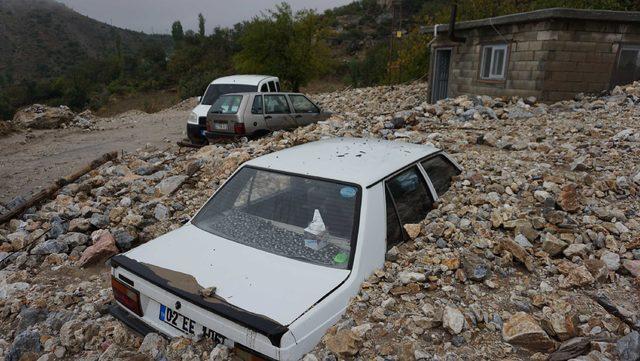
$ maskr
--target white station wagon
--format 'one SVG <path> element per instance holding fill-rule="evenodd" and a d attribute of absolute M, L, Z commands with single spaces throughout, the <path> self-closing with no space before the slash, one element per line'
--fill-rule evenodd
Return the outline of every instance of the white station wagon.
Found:
<path fill-rule="evenodd" d="M 207 202 L 188 223 L 178 229 L 111 259 L 113 292 L 117 303 L 110 309 L 113 315 L 142 334 L 153 331 L 169 336 L 209 337 L 234 349 L 240 357 L 252 359 L 298 360 L 315 347 L 328 328 L 337 322 L 346 309 L 350 298 L 357 294 L 363 281 L 375 270 L 383 266 L 387 249 L 408 238 L 402 225 L 422 221 L 439 196 L 450 187 L 452 177 L 462 170 L 451 157 L 434 147 L 374 139 L 335 138 L 305 144 L 259 157 L 243 164 Z"/>

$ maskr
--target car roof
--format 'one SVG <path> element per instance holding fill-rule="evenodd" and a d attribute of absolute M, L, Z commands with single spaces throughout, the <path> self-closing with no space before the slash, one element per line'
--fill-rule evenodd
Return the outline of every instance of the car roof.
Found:
<path fill-rule="evenodd" d="M 396 141 L 391 141 L 374 138 L 331 138 L 325 140 L 315 141 L 265 155 L 246 162 L 245 165 L 310 176 L 358 184 L 364 187 L 370 186 L 409 165 L 423 158 L 440 151 L 439 149 L 429 145 L 422 145 Z"/>
<path fill-rule="evenodd" d="M 255 85 L 257 86 L 261 81 L 266 80 L 278 80 L 278 78 L 273 76 L 265 75 L 234 75 L 230 76 L 227 76 L 215 79 L 210 84 L 234 84 Z"/>

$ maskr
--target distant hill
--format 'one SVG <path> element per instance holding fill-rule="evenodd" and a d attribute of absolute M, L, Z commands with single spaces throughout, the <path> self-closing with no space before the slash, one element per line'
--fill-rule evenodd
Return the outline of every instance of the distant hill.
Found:
<path fill-rule="evenodd" d="M 152 35 L 119 28 L 100 22 L 78 13 L 64 5 L 53 0 L 0 0 L 0 79 L 0 86 L 18 82 L 22 80 L 37 80 L 41 78 L 49 78 L 61 75 L 88 57 L 93 58 L 116 52 L 119 46 L 123 54 L 137 52 L 144 43 L 157 42 L 168 48 L 173 44 L 169 35 Z"/>

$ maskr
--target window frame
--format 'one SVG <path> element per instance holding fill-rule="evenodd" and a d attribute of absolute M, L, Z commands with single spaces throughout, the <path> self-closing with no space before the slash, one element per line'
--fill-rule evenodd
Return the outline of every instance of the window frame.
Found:
<path fill-rule="evenodd" d="M 291 172 L 268 168 L 251 165 L 244 165 L 237 168 L 234 173 L 232 173 L 222 185 L 216 189 L 214 193 L 203 204 L 190 219 L 188 223 L 199 229 L 202 229 L 193 223 L 193 222 L 198 215 L 203 211 L 209 202 L 212 202 L 217 193 L 219 192 L 230 183 L 233 178 L 237 176 L 242 169 L 249 168 L 260 171 L 271 172 L 285 175 L 305 178 L 309 179 L 342 184 L 356 188 L 358 191 L 356 195 L 356 206 L 354 210 L 354 222 L 352 230 L 351 245 L 351 252 L 346 270 L 352 271 L 357 250 L 359 234 L 359 227 L 362 220 L 362 202 L 364 189 L 358 184 L 346 181 L 330 178 L 321 177 Z"/>
<path fill-rule="evenodd" d="M 253 99 L 251 103 L 251 114 L 256 115 L 264 115 L 264 111 L 265 111 L 263 95 L 261 94 L 256 94 Z M 254 107 L 253 107 L 256 100 L 256 99 L 260 99 L 262 112 L 258 113 L 254 112 Z"/>
<path fill-rule="evenodd" d="M 389 195 L 393 203 L 392 205 L 403 235 L 402 241 L 394 244 L 394 246 L 408 240 L 407 235 L 399 215 L 396 205 L 395 200 L 388 187 L 388 181 L 403 172 L 412 167 L 418 167 L 420 173 L 428 186 L 428 190 L 435 204 L 440 199 L 429 177 L 421 163 L 432 158 L 440 155 L 446 158 L 455 167 L 462 172 L 463 170 L 461 166 L 451 157 L 447 154 L 441 151 L 438 151 L 409 164 L 386 177 L 378 181 L 377 181 L 366 187 L 368 189 L 381 182 L 383 182 L 383 191 L 385 198 L 385 242 L 389 242 L 386 238 L 388 225 L 386 222 L 387 218 L 387 204 L 386 193 L 389 192 Z M 388 246 L 387 250 L 391 248 Z"/>
<path fill-rule="evenodd" d="M 309 98 L 302 94 L 288 94 L 289 99 L 291 103 L 294 113 L 295 114 L 319 114 L 320 112 L 320 108 L 312 101 Z M 293 99 L 293 97 L 301 97 L 307 100 L 315 109 L 315 111 L 311 112 L 301 112 L 296 109 Z"/>
<path fill-rule="evenodd" d="M 506 81 L 507 75 L 507 70 L 509 57 L 510 53 L 509 49 L 510 47 L 508 43 L 493 43 L 489 44 L 484 44 L 481 46 L 480 57 L 480 64 L 478 72 L 478 76 L 479 80 L 487 82 L 501 82 Z M 496 50 L 504 50 L 504 54 L 502 70 L 501 74 L 492 74 L 495 62 L 495 56 Z M 483 72 L 485 64 L 485 50 L 489 49 L 491 47 L 491 57 L 489 61 L 489 73 L 487 77 L 485 77 Z"/>
<path fill-rule="evenodd" d="M 287 115 L 292 114 L 291 110 L 292 107 L 286 94 L 278 93 L 280 94 L 267 94 L 263 95 L 263 113 L 266 115 Z M 267 111 L 266 102 L 266 98 L 268 97 L 283 97 L 287 106 L 287 112 L 282 113 L 280 112 L 269 112 Z"/>

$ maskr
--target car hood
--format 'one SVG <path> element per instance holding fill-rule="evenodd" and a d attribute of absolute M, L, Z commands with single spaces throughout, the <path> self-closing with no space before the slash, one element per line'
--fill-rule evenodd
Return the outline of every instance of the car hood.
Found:
<path fill-rule="evenodd" d="M 216 287 L 216 295 L 233 305 L 247 311 L 267 317 L 283 325 L 287 326 L 304 313 L 323 297 L 334 289 L 349 276 L 350 271 L 316 265 L 283 257 L 252 248 L 209 233 L 198 228 L 191 223 L 129 251 L 125 255 L 129 258 L 141 263 L 193 276 L 202 288 Z"/>
<path fill-rule="evenodd" d="M 209 110 L 211 106 L 209 105 L 198 104 L 192 111 L 199 117 L 206 117 Z"/>

